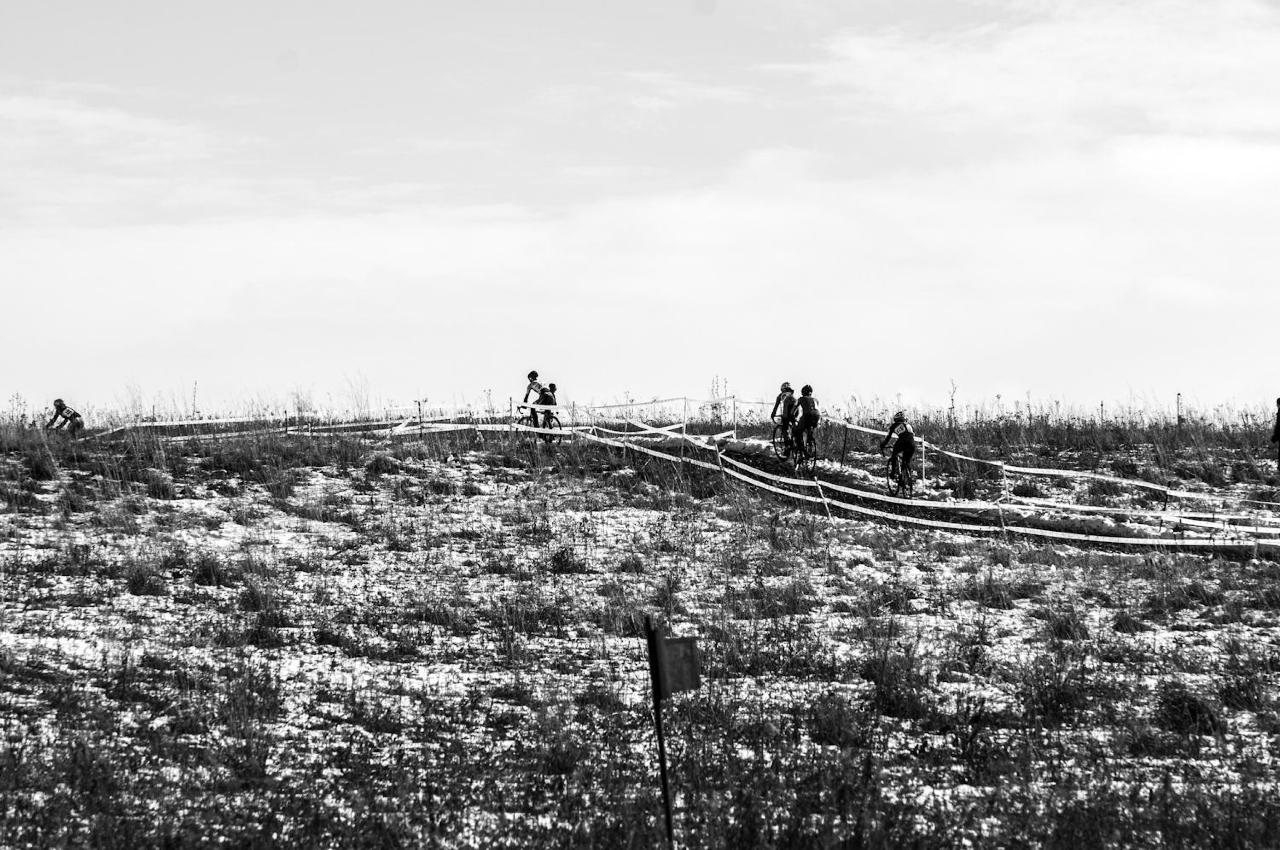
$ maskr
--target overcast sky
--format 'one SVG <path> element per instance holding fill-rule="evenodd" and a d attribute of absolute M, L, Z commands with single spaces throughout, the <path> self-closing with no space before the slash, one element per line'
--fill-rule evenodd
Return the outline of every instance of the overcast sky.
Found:
<path fill-rule="evenodd" d="M 579 400 L 709 393 L 714 377 L 742 396 L 770 397 L 781 380 L 812 383 L 827 404 L 875 396 L 943 406 L 955 381 L 960 399 L 1024 398 L 1171 404 L 1177 391 L 1203 403 L 1268 401 L 1280 393 L 1275 322 L 1280 313 L 1280 2 L 728 0 L 537 2 L 11 2 L 0 7 L 0 276 L 5 342 L 0 391 L 44 405 L 56 394 L 76 405 L 110 407 L 135 394 L 188 404 L 195 381 L 205 410 L 300 392 L 337 403 L 362 384 L 381 402 L 518 396 L 531 367 Z"/>

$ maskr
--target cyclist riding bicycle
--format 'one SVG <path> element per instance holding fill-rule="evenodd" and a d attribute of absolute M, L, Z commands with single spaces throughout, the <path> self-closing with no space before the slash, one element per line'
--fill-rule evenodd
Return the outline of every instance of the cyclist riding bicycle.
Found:
<path fill-rule="evenodd" d="M 798 401 L 799 419 L 793 431 L 794 444 L 803 449 L 806 433 L 811 431 L 819 424 L 820 418 L 818 400 L 812 396 L 813 388 L 807 384 L 801 388 L 801 396 Z"/>
<path fill-rule="evenodd" d="M 553 407 L 557 405 L 556 395 L 557 387 L 555 383 L 550 383 L 545 387 L 543 387 L 540 391 L 535 404 L 543 406 Z M 542 410 L 542 427 L 548 427 L 553 412 L 549 410 Z M 533 415 L 536 420 L 538 410 L 534 410 Z"/>
<path fill-rule="evenodd" d="M 84 427 L 83 417 L 76 411 L 65 404 L 61 398 L 54 400 L 54 416 L 44 425 L 45 429 L 60 430 L 66 426 L 73 439 Z"/>
<path fill-rule="evenodd" d="M 789 382 L 783 382 L 770 415 L 771 419 L 783 427 L 783 437 L 786 448 L 785 457 L 789 455 L 792 442 L 792 433 L 795 428 L 798 405 L 792 388 Z M 782 410 L 781 419 L 779 419 L 779 410 L 780 406 Z"/>
<path fill-rule="evenodd" d="M 529 382 L 522 400 L 522 405 L 527 405 L 532 394 L 535 399 L 540 398 L 544 390 L 543 385 L 537 381 L 538 373 L 536 370 L 530 372 L 527 377 Z M 538 420 L 537 411 L 529 410 L 529 418 L 533 427 L 538 427 Z"/>
<path fill-rule="evenodd" d="M 881 455 L 892 441 L 894 443 L 890 459 L 895 477 L 903 467 L 909 466 L 916 450 L 916 441 L 912 427 L 906 418 L 905 412 L 899 411 L 895 415 L 886 435 L 880 446 Z"/>

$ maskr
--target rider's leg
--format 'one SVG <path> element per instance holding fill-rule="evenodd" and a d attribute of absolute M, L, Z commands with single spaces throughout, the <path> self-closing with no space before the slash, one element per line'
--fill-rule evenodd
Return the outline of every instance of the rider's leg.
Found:
<path fill-rule="evenodd" d="M 913 444 L 904 448 L 902 454 L 901 463 L 904 470 L 910 471 L 911 467 L 911 463 L 915 453 L 916 449 L 915 445 Z"/>
<path fill-rule="evenodd" d="M 893 455 L 895 467 L 895 478 L 910 470 L 910 464 L 915 452 L 915 445 L 903 445 L 900 443 L 894 447 Z"/>

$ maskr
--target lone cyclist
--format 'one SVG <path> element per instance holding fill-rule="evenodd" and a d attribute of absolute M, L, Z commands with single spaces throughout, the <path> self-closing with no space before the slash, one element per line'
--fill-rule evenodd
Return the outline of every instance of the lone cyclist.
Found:
<path fill-rule="evenodd" d="M 1277 398 L 1277 411 L 1275 428 L 1273 429 L 1273 433 L 1270 439 L 1271 443 L 1280 443 L 1280 398 Z M 1278 447 L 1278 463 L 1280 463 L 1280 447 Z"/>
<path fill-rule="evenodd" d="M 792 434 L 795 426 L 798 407 L 793 390 L 789 382 L 783 382 L 769 418 L 782 426 L 784 442 L 786 449 L 784 457 L 789 455 L 792 444 Z M 779 419 L 779 410 L 781 406 L 781 419 Z"/>
<path fill-rule="evenodd" d="M 813 396 L 813 386 L 805 384 L 801 390 L 801 396 L 798 400 L 797 404 L 799 411 L 799 419 L 794 431 L 794 443 L 803 450 L 805 434 L 811 431 L 819 424 L 820 418 L 818 401 Z"/>
<path fill-rule="evenodd" d="M 44 425 L 45 429 L 60 430 L 66 426 L 73 439 L 84 427 L 83 417 L 76 411 L 65 404 L 61 398 L 54 400 L 54 416 Z"/>
<path fill-rule="evenodd" d="M 891 468 L 895 478 L 904 465 L 909 466 L 916 450 L 916 442 L 913 429 L 906 417 L 905 412 L 899 411 L 894 416 L 885 438 L 882 441 L 880 448 L 881 455 L 892 441 L 894 443 L 891 455 Z"/>

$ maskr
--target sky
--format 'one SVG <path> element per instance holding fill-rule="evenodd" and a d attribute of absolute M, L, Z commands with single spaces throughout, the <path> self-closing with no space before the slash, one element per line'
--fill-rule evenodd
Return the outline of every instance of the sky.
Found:
<path fill-rule="evenodd" d="M 0 405 L 47 406 L 56 394 L 77 407 L 103 410 L 144 402 L 205 413 L 301 396 L 320 406 L 463 402 L 520 395 L 531 368 L 579 402 L 710 394 L 713 387 L 749 398 L 772 397 L 781 381 L 812 384 L 820 400 L 891 398 L 916 406 L 1022 398 L 1171 407 L 1177 393 L 1202 405 L 1276 397 L 1277 226 L 1280 222 L 1280 1 L 976 0 L 584 0 L 580 2 L 53 2 L 0 5 L 0 287 L 6 354 L 0 361 Z"/>

